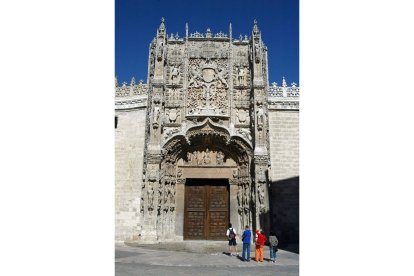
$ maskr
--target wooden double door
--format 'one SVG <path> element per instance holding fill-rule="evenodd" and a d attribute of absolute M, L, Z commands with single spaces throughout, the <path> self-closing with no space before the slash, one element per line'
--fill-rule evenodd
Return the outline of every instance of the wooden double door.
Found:
<path fill-rule="evenodd" d="M 184 228 L 184 239 L 195 240 L 225 240 L 227 236 L 225 236 L 229 221 L 229 187 L 227 179 L 187 179 L 185 189 L 185 205 Z"/>

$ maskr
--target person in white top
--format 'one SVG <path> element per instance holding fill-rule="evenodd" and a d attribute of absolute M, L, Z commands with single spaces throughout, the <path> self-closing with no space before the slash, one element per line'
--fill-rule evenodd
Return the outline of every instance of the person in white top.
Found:
<path fill-rule="evenodd" d="M 228 250 L 230 255 L 234 255 L 232 253 L 233 250 L 234 252 L 234 254 L 237 255 L 237 250 L 236 245 L 237 247 L 236 238 L 236 233 L 235 229 L 232 228 L 232 224 L 230 223 L 226 233 L 226 235 L 229 241 L 228 244 Z"/>

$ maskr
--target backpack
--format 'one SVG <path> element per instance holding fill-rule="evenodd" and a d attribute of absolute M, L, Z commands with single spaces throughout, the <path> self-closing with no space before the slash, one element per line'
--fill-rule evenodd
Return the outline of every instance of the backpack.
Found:
<path fill-rule="evenodd" d="M 231 240 L 235 239 L 236 235 L 233 230 L 233 228 L 229 228 L 229 240 Z"/>

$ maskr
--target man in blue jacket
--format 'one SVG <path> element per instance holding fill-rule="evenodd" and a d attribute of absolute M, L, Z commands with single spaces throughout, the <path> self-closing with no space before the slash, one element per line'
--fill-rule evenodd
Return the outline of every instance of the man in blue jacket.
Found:
<path fill-rule="evenodd" d="M 243 247 L 243 254 L 242 252 L 243 261 L 250 261 L 250 252 L 251 236 L 251 232 L 248 225 L 247 226 L 246 224 L 245 229 L 242 235 Z"/>

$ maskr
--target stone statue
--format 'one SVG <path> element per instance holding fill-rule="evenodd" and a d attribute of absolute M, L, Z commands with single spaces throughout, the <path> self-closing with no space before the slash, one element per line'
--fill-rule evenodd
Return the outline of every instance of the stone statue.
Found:
<path fill-rule="evenodd" d="M 179 72 L 178 67 L 174 66 L 172 67 L 171 68 L 171 79 L 172 83 L 177 83 L 178 81 Z"/>
<path fill-rule="evenodd" d="M 153 204 L 154 194 L 154 190 L 151 184 L 148 185 L 147 194 L 147 198 L 148 206 L 147 204 L 148 210 L 153 210 Z"/>
<path fill-rule="evenodd" d="M 216 160 L 217 165 L 223 165 L 224 161 L 224 155 L 220 150 L 218 153 L 217 151 Z"/>
<path fill-rule="evenodd" d="M 154 107 L 154 123 L 158 123 L 159 118 L 160 114 L 159 107 Z"/>
<path fill-rule="evenodd" d="M 162 60 L 163 54 L 163 42 L 160 42 L 157 47 L 157 60 L 160 61 Z"/>
<path fill-rule="evenodd" d="M 196 158 L 195 154 L 188 152 L 187 154 L 187 158 L 188 164 L 194 164 L 195 161 L 196 163 Z"/>
<path fill-rule="evenodd" d="M 260 127 L 262 127 L 264 122 L 264 116 L 262 108 L 259 108 L 257 112 L 257 125 Z"/>
<path fill-rule="evenodd" d="M 239 85 L 245 85 L 245 81 L 244 79 L 245 75 L 244 77 L 245 73 L 244 70 L 246 70 L 242 67 L 239 67 L 238 72 L 238 79 Z"/>
<path fill-rule="evenodd" d="M 196 157 L 197 155 L 196 161 L 197 159 L 197 165 L 202 165 L 203 163 L 204 156 L 204 152 L 202 152 L 198 151 Z"/>
<path fill-rule="evenodd" d="M 259 63 L 260 62 L 260 58 L 259 45 L 258 43 L 255 43 L 254 47 L 255 51 L 255 59 L 256 63 Z"/>
<path fill-rule="evenodd" d="M 206 149 L 206 152 L 203 153 L 203 163 L 205 164 L 209 164 L 211 163 L 211 159 L 209 149 Z"/>

